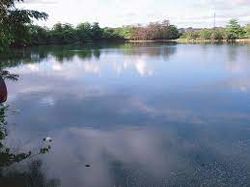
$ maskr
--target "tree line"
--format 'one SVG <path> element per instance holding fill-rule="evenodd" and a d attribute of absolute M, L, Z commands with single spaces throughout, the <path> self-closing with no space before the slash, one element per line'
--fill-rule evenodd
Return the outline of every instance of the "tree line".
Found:
<path fill-rule="evenodd" d="M 180 34 L 179 30 L 167 20 L 160 22 L 153 22 L 143 26 L 139 25 L 126 26 L 118 28 L 101 28 L 98 23 L 87 23 L 89 22 L 81 23 L 76 26 L 66 23 L 57 23 L 51 28 L 42 27 L 37 25 L 33 25 L 33 20 L 46 20 L 49 16 L 44 12 L 40 12 L 32 10 L 20 10 L 15 7 L 15 3 L 25 1 L 23 0 L 0 0 L 0 52 L 11 47 L 20 47 L 37 45 L 58 44 L 80 44 L 103 41 L 113 41 L 136 40 L 172 40 L 180 37 L 187 40 L 206 40 L 219 41 L 223 40 L 232 41 L 239 38 L 250 38 L 250 25 L 243 27 L 239 24 L 237 20 L 230 20 L 226 28 L 203 29 L 193 30 Z"/>
<path fill-rule="evenodd" d="M 61 44 L 84 43 L 100 41 L 120 41 L 129 39 L 134 40 L 145 40 L 168 39 L 175 39 L 179 37 L 179 33 L 177 28 L 173 25 L 169 25 L 169 21 L 164 21 L 161 23 L 157 22 L 144 26 L 130 26 L 118 28 L 110 28 L 106 27 L 102 29 L 97 22 L 92 24 L 87 22 L 79 24 L 75 27 L 69 24 L 64 24 L 58 23 L 54 25 L 52 29 L 45 28 L 38 26 L 32 25 L 29 29 L 29 33 L 30 39 L 29 37 L 30 44 Z"/>
<path fill-rule="evenodd" d="M 129 26 L 118 28 L 116 29 L 119 34 L 120 35 L 126 39 L 135 40 L 170 40 L 179 38 L 180 34 L 176 26 L 170 24 L 169 20 L 165 20 L 161 22 L 152 22 L 145 26 L 139 25 L 133 26 Z"/>
<path fill-rule="evenodd" d="M 15 7 L 16 2 L 22 2 L 25 0 L 0 0 L 0 52 L 10 47 L 19 47 L 35 45 L 50 44 L 64 44 L 85 43 L 103 41 L 118 41 L 130 39 L 135 40 L 143 40 L 166 39 L 175 39 L 179 37 L 178 29 L 174 25 L 170 25 L 169 21 L 157 22 L 144 26 L 139 25 L 135 26 L 129 26 L 118 28 L 101 28 L 98 23 L 81 23 L 75 27 L 67 23 L 57 23 L 51 28 L 42 27 L 37 25 L 33 25 L 33 20 L 46 20 L 49 16 L 44 12 L 40 12 L 32 10 L 20 10 Z"/>
<path fill-rule="evenodd" d="M 221 40 L 228 41 L 234 41 L 237 39 L 243 39 L 250 38 L 250 24 L 249 24 L 245 26 L 241 26 L 236 19 L 231 19 L 225 28 L 219 28 L 205 29 L 193 30 L 183 33 L 181 37 L 182 39 L 191 40 L 200 40 L 219 41 L 223 41 Z"/>
<path fill-rule="evenodd" d="M 23 0 L 1 0 L 0 3 L 0 52 L 9 48 L 10 47 L 20 47 L 33 45 L 48 44 L 66 44 L 80 42 L 84 43 L 85 42 L 104 40 L 113 40 L 122 39 L 122 37 L 115 33 L 113 29 L 109 28 L 100 28 L 98 23 L 82 23 L 75 27 L 69 24 L 64 24 L 58 23 L 51 29 L 46 28 L 35 25 L 32 24 L 34 20 L 46 20 L 49 16 L 44 12 L 40 12 L 32 10 L 21 10 L 16 8 L 15 5 L 18 2 L 23 2 Z"/>
<path fill-rule="evenodd" d="M 123 37 L 118 34 L 113 28 L 101 28 L 98 23 L 94 23 L 92 24 L 87 22 L 79 24 L 75 27 L 70 24 L 65 23 L 67 24 L 58 23 L 54 25 L 51 29 L 46 28 L 35 25 L 31 25 L 29 28 L 29 45 L 54 44 L 68 44 L 85 43 L 103 41 L 114 41 L 123 40 Z"/>

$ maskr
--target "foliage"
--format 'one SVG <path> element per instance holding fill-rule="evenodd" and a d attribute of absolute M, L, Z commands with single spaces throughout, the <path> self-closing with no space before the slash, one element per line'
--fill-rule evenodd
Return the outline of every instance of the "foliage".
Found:
<path fill-rule="evenodd" d="M 115 30 L 117 29 L 110 28 L 106 28 L 108 27 L 104 28 L 103 37 L 104 38 L 107 40 L 117 40 L 126 39 Z"/>
<path fill-rule="evenodd" d="M 72 25 L 68 24 L 63 24 L 59 23 L 55 25 L 54 26 L 50 32 L 49 31 L 48 36 L 50 36 L 49 40 L 51 43 L 62 44 L 66 44 L 77 41 L 76 40 L 75 33 L 75 31 Z"/>
<path fill-rule="evenodd" d="M 100 28 L 98 23 L 96 21 L 91 27 L 91 35 L 93 40 L 95 41 L 99 40 L 103 38 L 103 33 L 104 31 Z"/>
<path fill-rule="evenodd" d="M 4 81 L 4 79 L 8 79 L 13 81 L 17 81 L 19 77 L 19 75 L 15 74 L 11 74 L 9 71 L 3 70 L 0 69 L 0 79 L 1 77 Z"/>
<path fill-rule="evenodd" d="M 20 10 L 15 7 L 15 3 L 24 1 L 22 0 L 1 0 L 0 5 L 0 52 L 11 46 L 20 47 L 32 45 L 51 44 L 64 44 L 85 43 L 103 41 L 115 41 L 128 39 L 139 40 L 175 39 L 178 38 L 179 34 L 178 29 L 174 25 L 170 25 L 168 19 L 160 23 L 159 22 L 151 23 L 146 26 L 130 26 L 118 28 L 101 28 L 97 22 L 91 24 L 87 22 L 79 24 L 75 27 L 69 24 L 56 23 L 52 29 L 45 28 L 38 26 L 32 25 L 32 19 L 45 19 L 49 16 L 45 13 L 32 10 Z"/>
<path fill-rule="evenodd" d="M 225 30 L 223 29 L 215 29 L 212 34 L 211 36 L 211 40 L 214 41 L 222 41 L 224 38 L 225 34 Z"/>
<path fill-rule="evenodd" d="M 184 33 L 181 37 L 181 38 L 189 40 L 199 40 L 204 41 L 208 40 L 215 41 L 220 41 L 224 39 L 225 31 L 224 29 L 200 29 L 202 30 L 194 31 L 190 31 L 186 33 Z"/>
<path fill-rule="evenodd" d="M 229 41 L 233 41 L 237 39 L 244 38 L 249 38 L 250 36 L 250 25 L 245 25 L 247 26 L 243 27 L 239 24 L 237 20 L 232 19 L 232 20 L 229 21 L 227 27 L 225 28 L 205 29 L 195 30 L 184 33 L 181 37 L 181 38 L 189 40 L 203 40 L 220 41 L 224 40 Z"/>
<path fill-rule="evenodd" d="M 48 29 L 37 26 L 30 25 L 28 32 L 30 36 L 31 40 L 29 45 L 50 44 L 69 44 L 80 43 L 80 44 L 93 42 L 104 41 L 122 41 L 127 39 L 140 40 L 146 40 L 169 39 L 175 39 L 179 37 L 178 29 L 174 26 L 170 25 L 168 21 L 165 21 L 161 23 L 155 22 L 157 23 L 151 23 L 147 26 L 143 27 L 138 25 L 139 26 L 130 26 L 118 28 L 101 28 L 97 22 L 92 24 L 87 22 L 81 23 L 75 27 L 69 24 L 65 24 L 59 23 L 55 24 L 52 29 Z"/>
<path fill-rule="evenodd" d="M 87 22 L 79 24 L 75 27 L 74 27 L 70 24 L 65 23 L 67 24 L 58 23 L 54 25 L 52 29 L 48 29 L 38 26 L 30 26 L 29 30 L 29 34 L 32 39 L 29 45 L 50 44 L 67 44 L 82 43 L 80 44 L 87 43 L 101 41 L 123 40 L 123 37 L 122 37 L 117 33 L 115 29 L 109 28 L 100 28 L 98 23 L 95 23 L 91 24 Z"/>
<path fill-rule="evenodd" d="M 51 146 L 49 145 L 44 145 L 44 147 L 40 148 L 39 152 L 37 153 L 33 153 L 30 151 L 26 153 L 12 153 L 10 149 L 3 144 L 4 139 L 8 136 L 6 128 L 7 124 L 7 121 L 5 120 L 6 116 L 6 112 L 8 108 L 9 107 L 3 106 L 5 105 L 0 104 L 0 170 L 1 172 L 1 168 L 10 166 L 11 165 L 22 161 L 28 158 L 33 157 L 40 154 L 44 154 L 48 152 L 51 148 Z"/>
<path fill-rule="evenodd" d="M 213 32 L 211 29 L 204 29 L 200 31 L 200 38 L 204 39 L 205 40 L 210 40 L 212 38 Z"/>
<path fill-rule="evenodd" d="M 15 3 L 23 1 L 24 0 L 1 0 L 0 5 L 0 51 L 4 50 L 5 49 L 11 45 L 16 46 L 22 46 L 26 44 L 30 39 L 27 30 L 28 32 L 28 25 L 31 24 L 33 19 L 45 19 L 49 16 L 45 13 L 32 10 L 20 10 L 15 7 Z"/>
<path fill-rule="evenodd" d="M 49 40 L 49 38 L 50 36 L 47 28 L 45 28 L 35 25 L 30 25 L 29 28 L 29 32 L 28 30 L 30 37 L 30 43 L 32 43 L 34 45 L 42 44 L 46 44 Z"/>
<path fill-rule="evenodd" d="M 245 28 L 240 25 L 237 20 L 230 20 L 226 28 L 190 30 L 181 36 L 176 26 L 170 24 L 169 20 L 165 20 L 161 22 L 152 22 L 145 26 L 139 25 L 119 27 L 120 28 L 107 28 L 109 27 L 101 28 L 97 22 L 92 24 L 87 22 L 81 23 L 75 27 L 70 24 L 66 23 L 65 24 L 59 23 L 56 24 L 50 29 L 32 24 L 32 20 L 37 19 L 45 19 L 49 16 L 45 13 L 32 10 L 20 10 L 15 7 L 15 2 L 21 2 L 24 0 L 0 0 L 0 52 L 11 47 L 9 46 L 19 47 L 35 45 L 58 44 L 82 44 L 94 42 L 105 41 L 141 40 L 169 40 L 176 39 L 180 37 L 189 40 L 204 40 L 219 41 L 223 40 L 232 41 L 239 38 L 250 38 L 250 25 L 247 25 Z"/>
<path fill-rule="evenodd" d="M 9 107 L 1 103 L 0 104 L 0 176 L 1 174 L 1 169 L 5 167 L 7 167 L 15 163 L 21 162 L 22 161 L 28 158 L 33 157 L 40 154 L 44 154 L 48 152 L 51 148 L 51 146 L 49 145 L 44 145 L 40 150 L 38 153 L 33 153 L 30 151 L 26 153 L 15 153 L 11 152 L 10 148 L 9 148 L 4 144 L 4 140 L 5 140 L 8 134 L 7 130 L 7 126 L 8 124 L 6 120 L 6 115 L 8 108 Z M 0 72 L 0 81 L 4 81 L 4 79 L 16 80 L 18 79 L 18 75 L 11 75 L 8 71 L 2 70 Z"/>
<path fill-rule="evenodd" d="M 6 138 L 7 134 L 7 132 L 6 127 L 7 123 L 5 119 L 6 115 L 6 110 L 9 108 L 0 104 L 0 170 L 1 168 L 1 167 L 5 167 L 10 165 L 16 162 L 20 162 L 20 161 L 25 159 L 29 157 L 31 154 L 31 152 L 27 153 L 14 154 L 10 152 L 10 149 L 4 146 L 5 145 L 1 142 Z"/>
<path fill-rule="evenodd" d="M 178 29 L 174 26 L 170 25 L 168 21 L 165 21 L 161 23 L 155 22 L 157 23 L 151 23 L 147 26 L 143 27 L 138 25 L 139 26 L 130 26 L 118 28 L 100 28 L 98 23 L 91 24 L 87 22 L 78 25 L 74 27 L 69 24 L 64 24 L 58 23 L 50 30 L 38 27 L 39 26 L 31 26 L 29 32 L 33 40 L 31 44 L 64 44 L 81 43 L 85 43 L 101 41 L 116 41 L 128 39 L 139 40 L 146 40 L 169 39 L 175 39 L 179 37 Z"/>
<path fill-rule="evenodd" d="M 79 24 L 76 28 L 76 33 L 78 36 L 80 42 L 82 43 L 87 42 L 92 40 L 91 37 L 92 37 L 91 30 L 92 27 L 90 23 L 87 22 Z"/>
<path fill-rule="evenodd" d="M 125 39 L 131 39 L 134 33 L 135 27 L 131 26 L 125 26 L 117 28 L 116 27 L 115 31 L 117 34 L 121 36 Z"/>
<path fill-rule="evenodd" d="M 21 170 L 17 168 L 12 168 L 9 170 L 2 173 L 0 173 L 1 174 L 0 181 L 0 186 L 8 186 L 17 187 L 15 186 L 24 187 L 54 187 L 61 186 L 60 184 L 60 180 L 58 179 L 53 178 L 51 179 L 47 178 L 46 174 L 43 172 L 42 165 L 43 164 L 41 160 L 31 160 L 33 161 L 27 163 L 27 168 Z"/>
<path fill-rule="evenodd" d="M 146 26 L 142 26 L 140 25 L 129 27 L 125 27 L 120 30 L 120 33 L 124 34 L 123 37 L 128 39 L 137 40 L 155 40 L 168 39 L 166 40 L 176 39 L 180 36 L 178 30 L 174 25 L 170 25 L 169 21 L 167 20 L 162 21 L 164 22 L 153 22 Z"/>
<path fill-rule="evenodd" d="M 182 35 L 182 39 L 183 38 L 190 40 L 195 40 L 199 38 L 200 38 L 200 33 L 195 31 L 193 32 L 194 31 L 190 31 L 185 33 Z"/>
<path fill-rule="evenodd" d="M 228 24 L 226 28 L 227 32 L 227 36 L 226 39 L 229 40 L 233 40 L 237 39 L 242 38 L 245 34 L 244 28 L 242 27 L 241 26 L 238 22 L 237 20 L 233 19 L 231 19 Z"/>
<path fill-rule="evenodd" d="M 244 29 L 245 31 L 245 36 L 246 38 L 250 38 L 250 24 L 246 25 Z"/>

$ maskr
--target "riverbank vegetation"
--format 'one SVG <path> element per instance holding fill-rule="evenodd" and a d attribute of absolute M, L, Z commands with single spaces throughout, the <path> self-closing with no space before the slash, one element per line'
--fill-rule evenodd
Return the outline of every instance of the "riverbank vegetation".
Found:
<path fill-rule="evenodd" d="M 101 28 L 97 22 L 92 24 L 87 22 L 81 23 L 75 27 L 68 23 L 64 24 L 60 23 L 55 24 L 51 29 L 42 27 L 37 25 L 31 25 L 26 26 L 26 31 L 21 40 L 13 40 L 10 44 L 10 46 L 23 46 L 44 45 L 53 44 L 51 45 L 64 44 L 82 44 L 96 42 L 105 41 L 112 42 L 116 41 L 135 40 L 153 40 L 164 39 L 168 40 L 172 39 L 176 39 L 180 36 L 178 30 L 174 25 L 170 25 L 169 21 L 165 21 L 161 22 L 157 22 L 144 26 L 139 25 L 135 26 L 129 26 L 117 28 Z"/>
<path fill-rule="evenodd" d="M 179 38 L 179 41 L 234 41 L 237 39 L 241 39 L 250 38 L 250 24 L 244 27 L 239 24 L 237 20 L 231 20 L 225 28 L 201 29 L 178 29 L 167 20 L 160 22 L 154 22 L 147 25 L 135 25 L 116 28 L 101 28 L 98 23 L 89 23 L 87 22 L 81 23 L 76 26 L 66 23 L 57 23 L 51 28 L 42 27 L 33 24 L 33 20 L 46 20 L 49 16 L 44 12 L 40 12 L 32 10 L 20 10 L 15 7 L 15 3 L 25 1 L 23 0 L 0 0 L 0 52 L 10 48 L 11 47 L 21 47 L 39 45 L 82 44 L 104 41 L 113 42 L 131 40 L 139 41 L 152 40 L 175 40 Z"/>
<path fill-rule="evenodd" d="M 139 25 L 135 26 L 129 26 L 118 28 L 100 28 L 99 24 L 95 23 L 91 24 L 87 22 L 79 24 L 75 27 L 69 24 L 63 24 L 59 23 L 54 25 L 52 29 L 48 29 L 38 26 L 30 26 L 29 35 L 30 36 L 29 40 L 31 45 L 48 44 L 74 44 L 94 42 L 103 41 L 113 41 L 136 40 L 145 40 L 168 39 L 178 39 L 179 35 L 178 29 L 174 25 L 170 25 L 169 21 L 166 20 L 162 22 L 149 23 L 151 24 L 144 26 Z"/>
<path fill-rule="evenodd" d="M 231 20 L 230 20 L 225 28 L 221 27 L 220 28 L 204 29 L 193 30 L 183 33 L 181 37 L 180 36 L 180 40 L 193 41 L 215 41 L 221 42 L 219 41 L 233 42 L 238 39 L 246 39 L 250 38 L 250 25 L 242 26 L 239 24 L 237 20 L 233 19 Z"/>
<path fill-rule="evenodd" d="M 58 44 L 79 44 L 95 42 L 106 41 L 142 40 L 169 39 L 176 39 L 180 36 L 178 30 L 175 26 L 170 24 L 167 20 L 160 23 L 159 22 L 151 23 L 145 26 L 138 25 L 134 26 L 129 26 L 118 28 L 101 28 L 97 22 L 92 24 L 87 22 L 81 23 L 75 27 L 68 23 L 64 24 L 60 23 L 55 24 L 52 28 L 47 28 L 32 24 L 34 20 L 46 20 L 48 17 L 47 13 L 30 10 L 20 10 L 15 7 L 15 3 L 24 1 L 22 0 L 2 0 L 0 3 L 0 52 L 11 47 L 21 47 L 37 45 Z"/>
<path fill-rule="evenodd" d="M 1 0 L 0 3 L 0 52 L 5 50 L 11 47 L 21 47 L 34 45 L 49 44 L 66 44 L 78 42 L 85 42 L 101 40 L 105 39 L 109 40 L 120 39 L 121 37 L 114 33 L 112 29 L 107 28 L 101 29 L 97 23 L 92 24 L 86 23 L 79 24 L 75 29 L 69 24 L 62 24 L 58 23 L 51 29 L 45 28 L 38 26 L 32 24 L 34 20 L 46 20 L 49 16 L 45 13 L 32 10 L 20 10 L 15 7 L 15 3 L 24 1 L 22 0 Z"/>
<path fill-rule="evenodd" d="M 43 45 L 52 44 L 75 44 L 95 42 L 104 41 L 119 41 L 123 40 L 123 36 L 122 38 L 114 29 L 110 28 L 100 28 L 99 24 L 95 23 L 91 24 L 91 23 L 86 22 L 80 24 L 75 27 L 74 27 L 70 24 L 66 24 L 58 23 L 53 26 L 52 29 L 50 29 L 34 25 L 31 25 L 29 31 L 29 43 L 26 43 L 26 45 L 38 45 L 45 44 Z"/>
<path fill-rule="evenodd" d="M 134 26 L 129 26 L 118 28 L 116 30 L 119 34 L 122 37 L 129 40 L 163 40 L 163 39 L 167 40 L 171 40 L 179 38 L 180 34 L 176 26 L 170 24 L 169 20 L 165 20 L 161 22 L 152 22 L 145 26 L 140 25 Z"/>
<path fill-rule="evenodd" d="M 15 8 L 15 3 L 23 1 L 24 0 L 1 0 L 0 3 L 0 51 L 2 51 L 11 46 L 13 46 L 21 44 L 26 43 L 29 36 L 29 27 L 32 22 L 33 19 L 42 20 L 40 19 L 46 20 L 48 16 L 46 13 L 32 10 L 22 10 L 24 9 L 18 10 L 20 9 Z"/>

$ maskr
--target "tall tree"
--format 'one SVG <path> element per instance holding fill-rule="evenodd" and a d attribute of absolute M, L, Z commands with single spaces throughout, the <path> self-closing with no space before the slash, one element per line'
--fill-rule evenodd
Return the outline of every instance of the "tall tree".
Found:
<path fill-rule="evenodd" d="M 236 19 L 231 19 L 228 24 L 227 27 L 227 40 L 233 40 L 243 37 L 245 33 L 244 29 L 243 29 Z"/>
<path fill-rule="evenodd" d="M 91 24 L 87 22 L 83 23 L 80 23 L 78 26 L 77 24 L 76 31 L 80 42 L 84 43 L 85 42 L 91 41 L 92 37 L 91 39 L 92 36 L 91 31 Z"/>
<path fill-rule="evenodd" d="M 28 28 L 29 24 L 31 24 L 33 19 L 47 19 L 48 15 L 45 13 L 32 10 L 20 10 L 15 7 L 15 3 L 19 2 L 23 2 L 23 0 L 1 0 L 0 3 L 0 52 L 11 45 L 26 45 L 29 41 Z"/>
<path fill-rule="evenodd" d="M 103 29 L 102 30 L 97 22 L 96 22 L 94 23 L 93 24 L 91 29 L 92 33 L 92 39 L 96 41 L 99 40 L 101 40 L 102 39 Z"/>
<path fill-rule="evenodd" d="M 246 37 L 248 37 L 249 39 L 250 35 L 250 24 L 249 24 L 245 26 Z"/>

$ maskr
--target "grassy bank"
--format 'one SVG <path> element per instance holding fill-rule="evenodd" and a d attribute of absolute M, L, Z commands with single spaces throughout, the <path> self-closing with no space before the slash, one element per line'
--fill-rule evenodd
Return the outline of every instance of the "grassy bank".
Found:
<path fill-rule="evenodd" d="M 162 39 L 160 40 L 127 40 L 127 42 L 132 43 L 175 43 L 179 40 L 174 39 L 176 40 L 172 40 Z"/>
<path fill-rule="evenodd" d="M 208 40 L 200 39 L 185 39 L 181 38 L 176 40 L 175 41 L 175 42 L 180 43 L 186 44 L 191 43 L 223 43 L 227 44 L 232 43 L 250 44 L 250 38 L 244 39 L 237 39 L 229 41 L 225 39 L 219 40 L 214 40 L 206 39 Z"/>
<path fill-rule="evenodd" d="M 190 44 L 205 44 L 203 43 L 211 44 L 222 43 L 226 44 L 235 43 L 246 44 L 250 44 L 250 38 L 244 39 L 237 39 L 232 41 L 224 40 L 226 39 L 220 40 L 212 40 L 196 39 L 190 40 L 192 39 L 188 39 L 178 38 L 180 39 L 172 40 L 127 40 L 124 42 L 133 43 L 171 43 Z"/>

